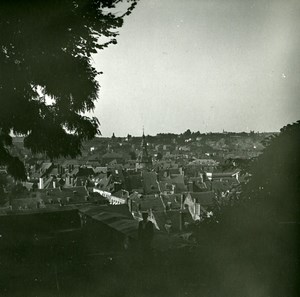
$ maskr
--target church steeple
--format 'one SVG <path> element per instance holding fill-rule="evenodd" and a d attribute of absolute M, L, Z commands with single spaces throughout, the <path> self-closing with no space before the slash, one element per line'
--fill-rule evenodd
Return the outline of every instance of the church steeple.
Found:
<path fill-rule="evenodd" d="M 148 167 L 150 165 L 152 165 L 152 160 L 151 155 L 150 157 L 148 153 L 146 137 L 144 133 L 144 129 L 143 127 L 143 132 L 141 144 L 141 149 L 140 153 L 138 157 L 138 164 L 140 169 Z"/>

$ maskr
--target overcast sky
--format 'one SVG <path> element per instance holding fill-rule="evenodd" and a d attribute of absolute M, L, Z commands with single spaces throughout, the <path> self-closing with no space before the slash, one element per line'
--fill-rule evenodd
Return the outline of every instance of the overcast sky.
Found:
<path fill-rule="evenodd" d="M 300 0 L 257 0 L 214 0 L 141 0 L 130 16 L 126 18 L 118 39 L 118 44 L 102 51 L 93 58 L 97 68 L 105 73 L 99 77 L 101 87 L 99 100 L 96 104 L 95 115 L 100 119 L 102 135 L 111 136 L 113 132 L 118 136 L 141 135 L 144 125 L 146 134 L 154 135 L 161 132 L 181 133 L 187 129 L 203 132 L 216 131 L 277 131 L 283 126 L 300 118 Z"/>

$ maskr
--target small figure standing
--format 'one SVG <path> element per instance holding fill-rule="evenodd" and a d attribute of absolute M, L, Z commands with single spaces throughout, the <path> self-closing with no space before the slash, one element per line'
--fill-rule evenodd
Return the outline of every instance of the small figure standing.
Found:
<path fill-rule="evenodd" d="M 138 238 L 142 252 L 149 253 L 151 252 L 151 246 L 153 238 L 154 230 L 154 226 L 152 222 L 148 220 L 148 214 L 147 212 L 143 212 L 142 215 L 143 220 L 139 222 L 138 231 Z"/>

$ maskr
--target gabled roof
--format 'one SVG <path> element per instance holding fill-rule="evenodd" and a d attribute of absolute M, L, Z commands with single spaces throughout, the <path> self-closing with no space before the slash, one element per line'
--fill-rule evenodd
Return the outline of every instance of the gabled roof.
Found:
<path fill-rule="evenodd" d="M 79 167 L 77 167 L 73 169 L 70 174 L 72 176 L 76 176 L 79 172 Z"/>
<path fill-rule="evenodd" d="M 113 189 L 112 176 L 110 175 L 109 177 L 105 177 L 101 179 L 98 183 L 96 187 L 101 190 L 106 191 L 111 191 Z"/>
<path fill-rule="evenodd" d="M 47 162 L 43 163 L 42 164 L 39 170 L 43 173 L 44 173 L 48 170 L 50 169 L 53 164 L 51 162 L 45 163 Z"/>
<path fill-rule="evenodd" d="M 201 206 L 213 206 L 215 201 L 215 195 L 213 191 L 209 191 L 207 192 L 190 192 L 191 198 L 196 200 L 196 203 L 200 203 Z"/>
<path fill-rule="evenodd" d="M 133 206 L 134 210 L 139 211 L 137 210 L 143 211 L 147 211 L 151 209 L 154 211 L 164 211 L 165 209 L 165 207 L 161 199 L 158 194 L 156 195 L 142 195 L 140 198 L 136 197 L 133 200 Z"/>

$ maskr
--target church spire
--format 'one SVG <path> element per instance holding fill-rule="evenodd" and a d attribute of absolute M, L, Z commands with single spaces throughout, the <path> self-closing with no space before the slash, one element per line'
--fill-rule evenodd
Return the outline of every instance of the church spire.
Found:
<path fill-rule="evenodd" d="M 138 157 L 138 162 L 140 166 L 138 167 L 143 168 L 144 168 L 152 164 L 152 160 L 151 155 L 150 157 L 148 153 L 146 137 L 144 131 L 144 126 L 143 128 L 143 132 L 141 144 L 141 149 L 140 153 Z"/>

